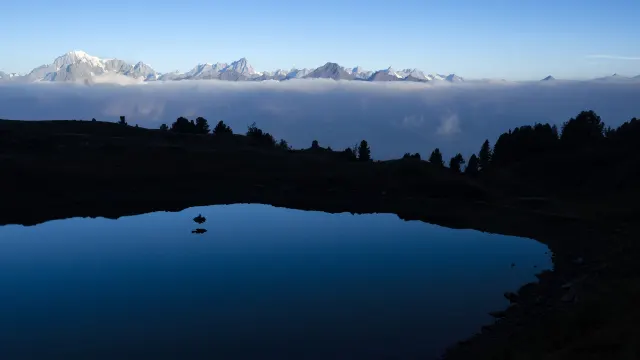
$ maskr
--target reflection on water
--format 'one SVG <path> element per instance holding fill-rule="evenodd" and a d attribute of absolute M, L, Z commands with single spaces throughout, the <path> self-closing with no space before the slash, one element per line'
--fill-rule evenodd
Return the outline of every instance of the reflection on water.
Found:
<path fill-rule="evenodd" d="M 534 274 L 552 265 L 545 246 L 532 240 L 464 230 L 453 230 L 419 222 L 405 222 L 392 215 L 326 214 L 247 204 L 191 208 L 178 213 L 154 213 L 112 220 L 78 218 L 48 222 L 34 227 L 0 226 L 0 359 L 90 358 L 95 359 L 139 358 L 212 359 L 316 359 L 436 358 L 445 347 L 476 332 L 480 326 L 493 321 L 487 313 L 507 305 L 503 294 L 535 279 Z M 193 236 L 194 217 L 203 214 L 208 232 Z"/>

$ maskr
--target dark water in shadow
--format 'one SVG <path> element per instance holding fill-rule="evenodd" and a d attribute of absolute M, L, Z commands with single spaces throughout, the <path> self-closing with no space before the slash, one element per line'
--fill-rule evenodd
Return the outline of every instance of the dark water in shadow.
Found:
<path fill-rule="evenodd" d="M 481 325 L 493 321 L 487 312 L 503 308 L 507 303 L 502 294 L 535 279 L 534 274 L 552 266 L 546 246 L 528 239 L 495 235 L 468 230 L 454 230 L 419 222 L 405 222 L 392 215 L 356 215 L 298 211 L 261 205 L 234 205 L 191 208 L 178 213 L 154 213 L 112 220 L 79 218 L 49 222 L 32 227 L 0 226 L 0 359 L 117 359 L 140 358 L 215 359 L 434 359 L 449 345 L 478 331 Z M 204 224 L 195 224 L 192 219 L 200 213 L 208 219 Z M 209 230 L 201 235 L 190 232 L 197 227 Z"/>

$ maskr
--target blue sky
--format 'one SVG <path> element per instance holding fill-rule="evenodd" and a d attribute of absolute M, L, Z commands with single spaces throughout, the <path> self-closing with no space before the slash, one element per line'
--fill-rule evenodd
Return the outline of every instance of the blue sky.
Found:
<path fill-rule="evenodd" d="M 245 56 L 257 70 L 297 67 L 317 67 L 330 60 L 345 66 L 361 66 L 373 70 L 392 66 L 397 69 L 417 67 L 427 72 L 454 73 L 470 78 L 537 79 L 551 74 L 559 78 L 588 78 L 616 73 L 633 76 L 640 74 L 640 0 L 437 0 L 381 1 L 377 0 L 271 1 L 246 0 L 239 2 L 196 1 L 192 0 L 154 2 L 114 0 L 100 3 L 72 0 L 53 3 L 47 0 L 12 0 L 2 5 L 4 17 L 0 24 L 0 71 L 26 72 L 70 50 L 83 50 L 95 56 L 146 62 L 159 71 L 188 70 L 200 62 L 229 62 Z"/>

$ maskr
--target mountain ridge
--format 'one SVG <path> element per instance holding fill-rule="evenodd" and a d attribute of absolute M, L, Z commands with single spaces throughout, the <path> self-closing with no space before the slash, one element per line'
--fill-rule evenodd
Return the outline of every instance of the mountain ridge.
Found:
<path fill-rule="evenodd" d="M 476 80 L 463 78 L 455 74 L 446 75 L 435 73 L 426 73 L 416 68 L 408 68 L 401 70 L 395 70 L 391 67 L 377 70 L 366 70 L 359 66 L 345 67 L 333 62 L 328 62 L 316 68 L 293 68 L 289 70 L 278 69 L 273 71 L 256 71 L 244 57 L 232 62 L 200 63 L 185 72 L 178 71 L 163 73 L 157 71 L 150 65 L 141 61 L 133 63 L 115 58 L 100 58 L 89 54 L 81 50 L 73 50 L 57 57 L 49 64 L 41 65 L 24 74 L 0 71 L 0 82 L 73 82 L 96 83 L 135 83 L 157 81 L 203 80 L 240 81 L 285 81 L 293 79 L 327 79 L 351 81 L 383 82 L 396 81 L 428 83 L 427 82 L 496 82 L 496 79 Z M 624 76 L 617 73 L 609 76 L 594 78 L 586 81 L 611 82 L 640 82 L 640 75 L 632 76 Z M 540 81 L 552 81 L 558 79 L 550 75 Z"/>
<path fill-rule="evenodd" d="M 348 68 L 333 62 L 328 62 L 314 69 L 307 68 L 258 72 L 249 63 L 245 57 L 230 63 L 223 62 L 213 63 L 200 63 L 187 72 L 176 72 L 160 73 L 147 64 L 141 61 L 134 64 L 115 58 L 103 59 L 89 54 L 81 50 L 73 50 L 57 57 L 49 64 L 44 64 L 33 69 L 25 75 L 0 73 L 0 81 L 43 82 L 92 82 L 101 78 L 113 78 L 124 77 L 141 82 L 158 81 L 203 80 L 246 81 L 260 81 L 271 80 L 284 81 L 292 79 L 321 79 L 375 81 L 413 81 L 417 82 L 438 81 L 450 81 L 455 83 L 464 79 L 454 74 L 446 75 L 426 75 L 419 69 L 407 69 L 397 72 L 390 68 L 376 71 L 366 70 L 359 66 Z"/>

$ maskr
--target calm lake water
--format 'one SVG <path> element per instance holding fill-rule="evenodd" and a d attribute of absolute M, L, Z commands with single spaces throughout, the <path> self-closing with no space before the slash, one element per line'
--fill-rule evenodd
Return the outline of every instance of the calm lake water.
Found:
<path fill-rule="evenodd" d="M 481 326 L 493 320 L 487 313 L 508 305 L 502 294 L 535 280 L 534 274 L 552 266 L 547 247 L 533 240 L 445 228 L 416 221 L 406 222 L 391 214 L 357 215 L 299 211 L 262 205 L 241 205 L 190 208 L 179 213 L 160 212 L 111 220 L 82 218 L 52 221 L 32 227 L 0 226 L 0 359 L 167 359 L 435 359 L 446 347 L 477 332 Z M 208 219 L 200 226 L 191 220 L 200 213 Z M 191 234 L 196 227 L 207 228 L 206 234 Z"/>

